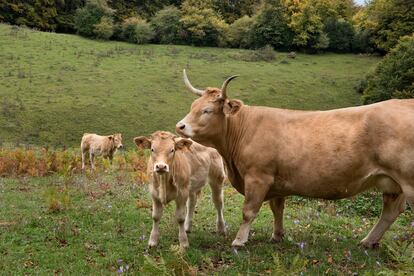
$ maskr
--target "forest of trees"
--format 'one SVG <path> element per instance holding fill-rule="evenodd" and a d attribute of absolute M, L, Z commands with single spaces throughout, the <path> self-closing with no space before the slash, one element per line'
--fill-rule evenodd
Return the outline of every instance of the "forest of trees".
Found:
<path fill-rule="evenodd" d="M 138 43 L 182 44 L 256 49 L 269 44 L 278 50 L 298 50 L 310 52 L 330 51 L 341 52 L 377 52 L 384 54 L 390 51 L 404 35 L 412 35 L 414 28 L 414 0 L 370 0 L 364 7 L 358 6 L 351 0 L 28 0 L 24 1 L 12 0 L 0 0 L 0 21 L 21 25 L 48 31 L 75 33 L 91 38 L 121 40 Z"/>

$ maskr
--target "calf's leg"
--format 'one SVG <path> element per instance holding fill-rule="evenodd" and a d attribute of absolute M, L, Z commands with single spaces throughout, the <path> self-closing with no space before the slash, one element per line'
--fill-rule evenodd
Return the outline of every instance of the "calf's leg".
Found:
<path fill-rule="evenodd" d="M 284 197 L 277 197 L 279 198 L 274 198 L 269 201 L 269 204 L 272 211 L 274 217 L 273 230 L 272 237 L 272 241 L 278 242 L 282 240 L 284 234 L 283 223 L 283 215 L 285 199 Z"/>
<path fill-rule="evenodd" d="M 364 247 L 369 248 L 373 248 L 378 246 L 379 242 L 383 235 L 388 229 L 400 214 L 405 210 L 406 204 L 406 196 L 402 193 L 400 194 L 383 194 L 383 208 L 382 213 L 378 222 L 364 239 L 360 242 Z"/>
<path fill-rule="evenodd" d="M 176 200 L 176 218 L 179 228 L 179 239 L 180 247 L 183 248 L 188 248 L 189 245 L 186 231 L 185 230 L 184 225 L 186 214 L 186 203 L 188 196 L 187 197 L 183 197 L 179 196 Z"/>
<path fill-rule="evenodd" d="M 86 169 L 85 168 L 86 151 L 85 150 L 81 148 L 82 160 L 82 170 Z"/>
<path fill-rule="evenodd" d="M 195 192 L 190 192 L 189 197 L 187 201 L 187 212 L 185 220 L 185 230 L 188 234 L 189 233 L 192 231 L 192 224 L 193 216 L 195 208 L 197 201 L 197 196 Z"/>
<path fill-rule="evenodd" d="M 223 213 L 224 202 L 223 197 L 223 188 L 224 176 L 216 178 L 211 178 L 210 182 L 210 186 L 212 191 L 212 199 L 214 204 L 217 211 L 217 216 L 216 225 L 217 233 L 224 235 L 226 234 L 226 227 L 224 218 Z"/>
<path fill-rule="evenodd" d="M 251 225 L 261 207 L 262 204 L 272 182 L 274 178 L 262 175 L 256 176 L 251 176 L 247 175 L 245 178 L 245 197 L 243 209 L 243 222 L 239 229 L 235 239 L 231 246 L 238 247 L 244 246 L 247 241 L 250 230 Z"/>
<path fill-rule="evenodd" d="M 159 236 L 159 225 L 163 212 L 163 206 L 159 200 L 154 198 L 153 199 L 153 207 L 152 214 L 153 224 L 148 245 L 149 247 L 153 247 L 157 245 L 158 244 Z"/>
<path fill-rule="evenodd" d="M 89 158 L 90 156 L 90 161 L 92 170 L 95 170 L 94 161 L 94 154 L 91 152 L 90 151 Z"/>

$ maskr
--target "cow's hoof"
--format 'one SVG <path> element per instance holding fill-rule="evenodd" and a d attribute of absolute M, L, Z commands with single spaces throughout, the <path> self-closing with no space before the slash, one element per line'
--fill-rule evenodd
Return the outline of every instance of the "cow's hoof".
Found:
<path fill-rule="evenodd" d="M 365 248 L 370 249 L 374 249 L 379 248 L 379 242 L 371 242 L 367 240 L 366 241 L 365 239 L 361 241 L 360 244 L 362 246 Z"/>
<path fill-rule="evenodd" d="M 242 241 L 236 238 L 232 243 L 232 247 L 235 248 L 240 248 L 245 246 L 245 242 Z"/>
<path fill-rule="evenodd" d="M 150 248 L 153 248 L 157 246 L 157 242 L 156 241 L 152 241 L 150 240 L 148 244 L 149 249 Z"/>
<path fill-rule="evenodd" d="M 271 242 L 273 242 L 277 243 L 282 241 L 284 236 L 284 234 L 282 233 L 276 233 L 278 234 L 273 233 L 271 238 Z"/>
<path fill-rule="evenodd" d="M 187 242 L 185 243 L 181 243 L 180 246 L 180 250 L 183 251 L 187 250 L 189 247 L 189 243 Z"/>

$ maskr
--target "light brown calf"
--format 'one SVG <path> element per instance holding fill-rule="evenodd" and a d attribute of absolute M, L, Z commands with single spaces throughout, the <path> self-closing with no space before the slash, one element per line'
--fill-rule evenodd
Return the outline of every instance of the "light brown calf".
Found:
<path fill-rule="evenodd" d="M 274 228 L 272 239 L 279 242 L 283 235 L 283 216 L 284 200 L 286 196 L 293 195 L 329 199 L 338 199 L 350 197 L 371 188 L 377 189 L 383 193 L 383 210 L 379 221 L 372 230 L 361 242 L 365 247 L 375 247 L 385 232 L 406 207 L 406 200 L 414 209 L 414 100 L 391 100 L 370 105 L 325 111 L 302 111 L 245 105 L 239 100 L 227 98 L 226 89 L 227 85 L 235 76 L 229 78 L 223 83 L 222 88 L 209 88 L 202 90 L 193 87 L 188 80 L 184 70 L 184 81 L 188 89 L 200 97 L 192 103 L 190 112 L 175 127 L 180 136 L 190 138 L 204 145 L 216 148 L 226 162 L 229 178 L 234 188 L 245 196 L 243 211 L 243 221 L 232 246 L 242 246 L 247 242 L 251 224 L 265 200 L 269 200 L 271 209 L 274 215 Z"/>
<path fill-rule="evenodd" d="M 86 154 L 89 153 L 89 156 L 92 169 L 95 169 L 94 162 L 94 157 L 101 154 L 104 158 L 108 158 L 112 166 L 113 156 L 117 149 L 123 148 L 122 139 L 122 135 L 119 133 L 107 136 L 102 136 L 95 134 L 84 133 L 81 142 L 82 164 L 82 169 L 85 169 Z"/>
<path fill-rule="evenodd" d="M 176 219 L 179 226 L 179 242 L 181 247 L 188 247 L 188 241 L 186 232 L 191 232 L 192 226 L 192 219 L 197 199 L 197 195 L 209 178 L 209 183 L 212 190 L 212 196 L 213 202 L 217 210 L 217 231 L 222 234 L 225 234 L 225 223 L 223 217 L 223 199 L 222 188 L 225 177 L 224 165 L 221 157 L 215 149 L 206 147 L 187 139 L 178 138 L 173 134 L 169 132 L 157 131 L 148 138 L 143 136 L 134 138 L 134 141 L 138 148 L 145 149 L 151 149 L 151 156 L 148 162 L 147 170 L 151 180 L 150 188 L 153 204 L 152 216 L 153 220 L 153 225 L 149 241 L 149 247 L 157 246 L 159 238 L 159 224 L 163 211 L 164 206 L 170 201 L 175 200 L 176 204 Z"/>

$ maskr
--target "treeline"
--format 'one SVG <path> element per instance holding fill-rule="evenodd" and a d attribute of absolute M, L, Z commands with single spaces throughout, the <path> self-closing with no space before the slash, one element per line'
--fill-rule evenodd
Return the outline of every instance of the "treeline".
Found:
<path fill-rule="evenodd" d="M 353 0 L 139 0 L 28 0 L 24 1 L 8 0 L 0 0 L 0 20 L 14 24 L 25 25 L 43 30 L 63 32 L 74 32 L 90 38 L 123 40 L 135 43 L 187 44 L 192 45 L 244 48 L 259 48 L 269 44 L 279 50 L 302 50 L 314 52 L 324 50 L 340 52 L 377 52 L 386 53 L 397 44 L 400 37 L 414 33 L 414 0 L 370 0 L 365 7 L 356 6 Z"/>

